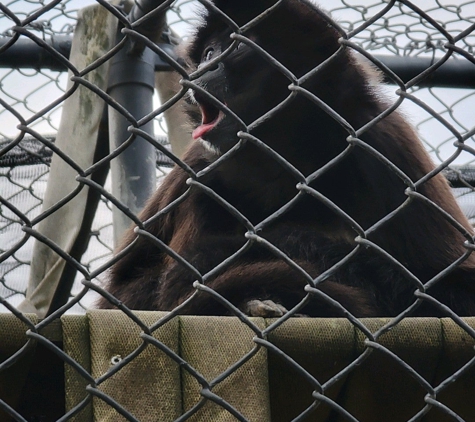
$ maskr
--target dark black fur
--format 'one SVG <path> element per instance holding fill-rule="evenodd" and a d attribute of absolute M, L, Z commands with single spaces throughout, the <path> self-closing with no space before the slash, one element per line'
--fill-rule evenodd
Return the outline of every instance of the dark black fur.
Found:
<path fill-rule="evenodd" d="M 230 158 L 199 176 L 198 181 L 212 189 L 256 225 L 298 196 L 291 207 L 275 220 L 260 225 L 258 234 L 281 250 L 315 278 L 353 251 L 352 257 L 317 287 L 332 297 L 357 316 L 395 315 L 415 302 L 416 282 L 396 264 L 374 248 L 356 245 L 357 232 L 352 222 L 314 196 L 298 192 L 296 186 L 302 179 L 249 141 Z M 439 174 L 417 185 L 417 193 L 430 201 L 415 197 L 393 217 L 381 224 L 381 220 L 409 200 L 406 194 L 407 184 L 366 148 L 355 145 L 340 161 L 311 181 L 310 186 L 340 208 L 367 232 L 367 239 L 395 258 L 424 284 L 467 253 L 463 242 L 472 236 L 471 228 L 456 203 L 445 180 Z M 272 111 L 265 120 L 255 121 L 290 96 L 290 80 L 265 58 L 243 43 L 226 52 L 220 61 L 201 64 L 199 70 L 208 70 L 194 82 L 228 106 L 250 129 L 250 133 L 268 145 L 307 177 L 347 149 L 349 132 L 303 93 L 294 94 L 285 107 Z M 378 96 L 369 82 L 370 75 L 339 42 L 340 35 L 325 14 L 306 0 L 287 0 L 244 34 L 300 78 L 332 56 L 320 70 L 305 80 L 302 86 L 328 105 L 357 130 L 388 109 L 389 105 Z M 197 187 L 185 182 L 191 176 L 178 166 L 171 172 L 142 213 L 141 220 L 152 219 L 146 229 L 205 275 L 245 245 L 247 228 L 224 207 Z M 131 229 L 124 241 L 122 249 L 133 243 L 129 253 L 112 267 L 108 290 L 132 309 L 171 310 L 192 294 L 196 275 L 162 251 L 158 244 L 135 234 Z M 259 242 L 254 242 L 231 264 L 206 278 L 205 283 L 241 308 L 252 299 L 270 299 L 290 309 L 306 296 L 307 279 Z M 359 138 L 387 158 L 415 183 L 433 170 L 433 165 L 411 128 L 396 111 L 360 134 Z M 461 315 L 475 315 L 474 260 L 471 255 L 441 279 L 431 284 L 427 292 Z M 195 69 L 204 58 L 213 60 L 231 46 L 231 30 L 220 15 L 208 11 L 190 46 L 189 59 Z M 246 128 L 229 114 L 203 138 L 222 154 L 230 150 L 238 140 L 236 133 Z M 216 0 L 215 4 L 241 27 L 276 1 L 234 1 Z M 196 172 L 207 168 L 218 157 L 196 140 L 183 160 Z M 191 314 L 226 314 L 227 310 L 206 294 L 200 293 L 182 311 Z M 299 312 L 314 316 L 341 315 L 341 311 L 316 295 Z M 425 300 L 411 315 L 444 315 L 443 311 Z M 184 199 L 168 211 L 151 218 L 182 195 Z M 445 209 L 458 222 L 458 228 L 435 207 Z M 196 98 L 203 103 L 210 101 L 197 91 Z M 101 299 L 100 307 L 107 308 L 112 305 Z"/>

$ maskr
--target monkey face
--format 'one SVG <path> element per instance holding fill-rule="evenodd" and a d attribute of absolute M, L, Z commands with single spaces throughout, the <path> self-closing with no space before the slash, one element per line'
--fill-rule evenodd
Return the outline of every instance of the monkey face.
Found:
<path fill-rule="evenodd" d="M 283 42 L 275 28 L 264 19 L 252 28 L 241 33 L 219 14 L 208 11 L 207 18 L 198 29 L 188 51 L 191 68 L 195 69 L 190 78 L 194 85 L 190 92 L 191 102 L 197 104 L 200 112 L 190 114 L 194 126 L 193 139 L 203 140 L 217 152 L 224 153 L 234 146 L 239 140 L 238 131 L 252 132 L 266 115 L 289 95 L 289 78 L 273 66 L 271 56 L 278 59 L 285 54 L 284 62 L 290 59 L 286 51 L 274 48 Z M 229 17 L 240 24 L 244 24 L 250 21 L 261 12 L 262 5 L 249 3 L 248 7 L 235 9 L 231 2 L 215 2 Z M 264 135 L 263 141 L 267 143 L 273 141 Z"/>
<path fill-rule="evenodd" d="M 200 60 L 194 63 L 199 77 L 193 81 L 196 87 L 190 91 L 190 101 L 198 106 L 200 113 L 191 117 L 195 127 L 192 134 L 193 138 L 203 140 L 210 143 L 212 147 L 220 153 L 224 153 L 239 141 L 238 131 L 247 131 L 249 126 L 264 115 L 285 97 L 288 83 L 283 76 L 274 70 L 255 52 L 253 48 L 240 41 L 233 41 L 230 37 L 231 31 L 214 35 L 201 45 L 199 54 Z M 275 90 L 270 90 L 273 85 Z"/>
<path fill-rule="evenodd" d="M 336 52 L 339 47 L 335 31 L 324 22 L 315 29 L 315 20 L 323 20 L 321 11 L 314 9 L 304 10 L 301 16 L 294 18 L 285 4 L 277 8 L 268 16 L 260 16 L 260 12 L 276 2 L 256 2 L 244 1 L 245 5 L 236 6 L 235 2 L 219 1 L 213 2 L 229 19 L 224 19 L 222 15 L 212 10 L 205 12 L 206 18 L 198 28 L 188 50 L 188 59 L 194 72 L 189 77 L 193 84 L 190 90 L 190 102 L 198 106 L 199 112 L 190 113 L 194 128 L 193 138 L 203 141 L 218 153 L 225 153 L 239 141 L 238 131 L 250 132 L 272 148 L 280 149 L 275 134 L 275 113 L 280 121 L 291 121 L 297 125 L 315 111 L 316 107 L 288 88 L 292 84 L 298 84 L 297 80 Z M 305 82 L 307 86 L 326 89 L 328 75 L 321 71 L 317 76 Z M 274 120 L 274 129 L 262 130 L 269 118 Z M 255 19 L 255 23 L 244 29 L 238 25 L 245 25 Z M 289 99 L 292 105 L 278 106 Z"/>

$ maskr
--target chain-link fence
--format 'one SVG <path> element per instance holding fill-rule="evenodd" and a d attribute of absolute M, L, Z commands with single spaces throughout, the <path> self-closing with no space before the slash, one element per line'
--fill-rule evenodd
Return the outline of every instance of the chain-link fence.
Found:
<path fill-rule="evenodd" d="M 307 4 L 290 0 L 254 2 L 164 1 L 118 2 L 61 0 L 50 2 L 17 0 L 0 4 L 0 207 L 0 295 L 5 343 L 0 355 L 0 415 L 7 420 L 323 420 L 336 421 L 475 420 L 472 403 L 474 351 L 473 234 L 442 178 L 448 179 L 458 203 L 470 222 L 475 218 L 473 194 L 473 143 L 475 135 L 475 2 L 407 1 L 319 1 L 331 19 Z M 436 166 L 429 163 L 404 119 L 412 124 Z M 119 309 L 76 316 L 97 303 Z M 231 315 L 238 319 L 213 317 L 187 318 L 180 314 Z M 157 184 L 159 190 L 145 212 L 139 213 Z M 120 242 L 128 225 L 137 227 Z M 193 39 L 188 57 L 183 46 Z M 134 313 L 130 310 L 168 311 Z"/>

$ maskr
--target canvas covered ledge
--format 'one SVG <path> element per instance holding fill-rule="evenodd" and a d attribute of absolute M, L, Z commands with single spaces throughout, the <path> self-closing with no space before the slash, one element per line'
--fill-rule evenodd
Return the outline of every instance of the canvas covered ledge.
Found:
<path fill-rule="evenodd" d="M 455 420 L 449 413 L 454 412 L 465 421 L 475 421 L 475 371 L 471 365 L 475 358 L 475 340 L 451 319 L 423 318 L 407 318 L 378 339 L 376 346 L 366 343 L 362 332 L 345 319 L 292 318 L 268 334 L 266 340 L 272 345 L 267 347 L 256 345 L 256 332 L 234 317 L 175 317 L 154 331 L 151 337 L 141 336 L 143 328 L 121 311 L 91 311 L 84 315 L 66 315 L 40 332 L 47 340 L 23 349 L 29 338 L 25 334 L 28 327 L 12 314 L 0 314 L 0 399 L 19 412 L 34 412 L 34 406 L 56 408 L 56 417 L 74 409 L 79 410 L 71 421 L 173 421 L 191 410 L 190 421 L 236 421 L 241 415 L 250 421 L 290 421 L 321 399 L 305 421 L 345 421 L 344 411 L 361 421 L 408 421 L 429 403 L 433 406 L 421 420 L 438 422 Z M 144 326 L 153 327 L 167 313 L 155 312 L 134 312 Z M 362 323 L 373 333 L 390 320 L 386 319 L 363 319 Z M 253 318 L 256 328 L 263 330 L 275 321 Z M 475 318 L 463 318 L 468 327 L 475 328 Z M 372 350 L 364 359 L 358 360 L 369 346 Z M 12 365 L 11 358 L 17 353 Z"/>

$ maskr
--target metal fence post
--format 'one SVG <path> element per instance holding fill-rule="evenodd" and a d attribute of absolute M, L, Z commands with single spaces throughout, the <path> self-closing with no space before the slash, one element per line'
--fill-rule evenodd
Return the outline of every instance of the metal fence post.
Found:
<path fill-rule="evenodd" d="M 152 100 L 154 89 L 154 76 L 155 54 L 146 47 L 142 52 L 131 54 L 124 48 L 116 55 L 111 63 L 108 94 L 116 101 L 126 108 L 131 115 L 138 120 L 153 110 Z M 112 194 L 123 202 L 134 214 L 139 212 L 156 186 L 156 159 L 154 147 L 144 139 L 137 136 L 132 142 L 130 146 L 111 162 L 112 188 Z M 109 122 L 110 144 L 111 150 L 116 149 L 130 138 L 131 134 L 127 129 L 132 123 L 114 108 L 109 105 Z M 125 229 L 131 224 L 131 220 L 119 210 L 114 208 L 113 216 L 115 245 L 121 237 Z M 153 122 L 150 122 L 140 128 L 153 136 Z"/>

